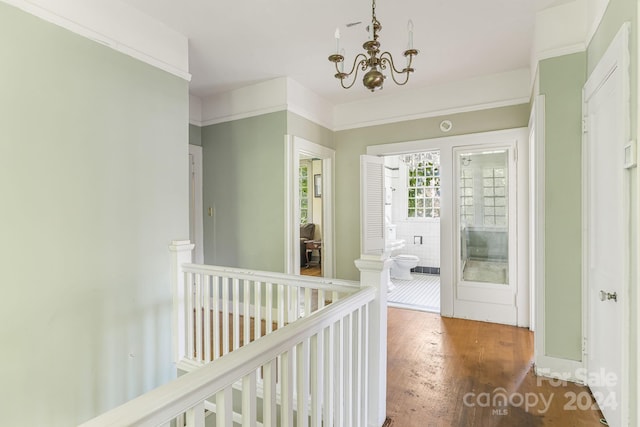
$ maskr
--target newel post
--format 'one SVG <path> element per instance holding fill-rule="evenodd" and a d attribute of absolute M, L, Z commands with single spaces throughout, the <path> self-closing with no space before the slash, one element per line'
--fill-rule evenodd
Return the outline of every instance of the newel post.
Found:
<path fill-rule="evenodd" d="M 171 263 L 170 267 L 171 281 L 171 287 L 173 295 L 172 322 L 172 330 L 173 352 L 174 362 L 177 363 L 185 357 L 186 341 L 186 331 L 185 292 L 185 276 L 183 272 L 182 265 L 186 263 L 191 263 L 192 259 L 192 250 L 195 246 L 188 240 L 175 240 L 168 246 L 171 253 Z"/>
<path fill-rule="evenodd" d="M 355 264 L 361 273 L 360 280 L 362 287 L 374 287 L 377 291 L 376 299 L 371 303 L 369 318 L 369 347 L 368 352 L 369 384 L 368 388 L 369 392 L 367 405 L 368 411 L 368 426 L 377 427 L 382 426 L 386 418 L 387 365 L 387 294 L 389 282 L 389 269 L 392 263 L 391 259 L 383 255 L 361 255 L 360 259 L 356 260 Z"/>

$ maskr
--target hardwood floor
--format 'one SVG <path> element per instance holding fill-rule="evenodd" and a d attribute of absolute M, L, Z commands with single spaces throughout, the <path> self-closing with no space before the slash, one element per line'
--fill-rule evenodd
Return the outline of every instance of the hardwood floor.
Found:
<path fill-rule="evenodd" d="M 300 269 L 300 273 L 301 275 L 314 276 L 319 277 L 317 276 L 322 276 L 321 266 L 319 265 L 312 265 L 308 267 L 301 267 Z"/>
<path fill-rule="evenodd" d="M 578 407 L 596 406 L 587 388 L 570 383 L 551 382 L 533 375 L 533 334 L 522 328 L 459 319 L 443 318 L 436 314 L 399 309 L 389 308 L 388 327 L 388 374 L 387 413 L 392 427 L 439 427 L 496 426 L 515 427 L 538 426 L 601 426 L 602 415 L 598 409 L 579 410 Z"/>

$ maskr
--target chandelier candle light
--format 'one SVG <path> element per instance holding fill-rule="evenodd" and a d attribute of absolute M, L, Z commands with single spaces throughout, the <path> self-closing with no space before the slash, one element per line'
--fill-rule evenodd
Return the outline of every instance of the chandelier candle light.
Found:
<path fill-rule="evenodd" d="M 371 25 L 367 27 L 369 34 L 369 40 L 362 45 L 368 55 L 360 53 L 355 57 L 352 69 L 347 73 L 344 72 L 344 50 L 340 50 L 340 32 L 337 28 L 335 33 L 336 45 L 336 53 L 329 56 L 328 59 L 335 64 L 336 72 L 335 77 L 339 79 L 342 87 L 348 89 L 353 86 L 357 78 L 358 70 L 367 71 L 363 78 L 363 83 L 365 87 L 373 92 L 377 89 L 382 89 L 384 81 L 386 77 L 380 70 L 386 70 L 389 66 L 391 76 L 394 82 L 399 85 L 407 84 L 410 74 L 415 70 L 411 67 L 413 58 L 419 51 L 413 48 L 413 24 L 410 19 L 407 26 L 408 32 L 408 47 L 403 54 L 407 59 L 407 64 L 405 68 L 401 70 L 396 69 L 393 60 L 392 55 L 387 51 L 380 53 L 379 33 L 382 27 L 375 14 L 376 2 L 373 0 L 372 5 L 372 18 Z M 345 79 L 353 75 L 353 79 L 350 84 L 345 85 Z M 400 81 L 395 77 L 404 74 L 404 80 Z"/>

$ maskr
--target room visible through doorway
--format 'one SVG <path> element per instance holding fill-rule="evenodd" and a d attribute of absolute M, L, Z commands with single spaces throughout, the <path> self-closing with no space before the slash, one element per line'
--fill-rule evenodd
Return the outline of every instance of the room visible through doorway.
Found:
<path fill-rule="evenodd" d="M 394 261 L 391 271 L 391 282 L 388 302 L 390 306 L 440 313 L 440 208 L 441 204 L 440 167 L 440 149 L 421 152 L 384 156 L 385 174 L 384 183 L 385 204 L 386 250 Z"/>

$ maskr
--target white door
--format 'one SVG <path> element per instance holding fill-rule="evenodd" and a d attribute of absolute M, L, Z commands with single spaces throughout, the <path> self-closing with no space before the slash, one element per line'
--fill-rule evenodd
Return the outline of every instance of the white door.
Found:
<path fill-rule="evenodd" d="M 361 198 L 360 202 L 361 220 L 361 255 L 383 255 L 385 247 L 385 233 L 386 231 L 384 213 L 384 158 L 367 155 L 360 155 L 360 190 Z"/>
<path fill-rule="evenodd" d="M 627 32 L 623 31 L 614 42 L 592 74 L 584 89 L 586 121 L 583 164 L 584 188 L 583 208 L 584 212 L 584 271 L 586 314 L 586 362 L 589 384 L 609 426 L 627 426 L 626 381 L 628 347 L 626 343 L 627 326 L 626 273 L 628 253 L 628 218 L 625 214 L 625 188 L 624 147 L 627 141 L 628 110 L 625 104 L 625 57 Z"/>
<path fill-rule="evenodd" d="M 518 324 L 516 295 L 518 290 L 517 253 L 517 199 L 516 142 L 496 145 L 474 145 L 454 148 L 454 198 L 455 247 L 454 279 L 455 287 L 454 316 L 514 325 Z"/>

